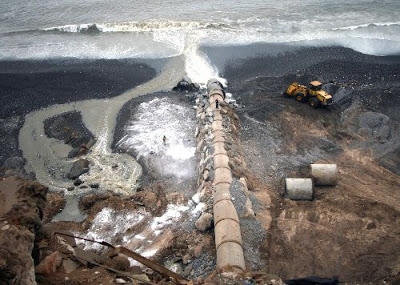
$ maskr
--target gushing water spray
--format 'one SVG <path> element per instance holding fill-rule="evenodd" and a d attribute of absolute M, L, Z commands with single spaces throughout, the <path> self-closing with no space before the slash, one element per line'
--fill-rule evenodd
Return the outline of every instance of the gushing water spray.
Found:
<path fill-rule="evenodd" d="M 225 86 L 227 82 L 226 79 L 219 77 L 218 71 L 216 67 L 210 63 L 210 61 L 206 54 L 199 50 L 199 42 L 206 35 L 202 35 L 200 31 L 199 31 L 193 35 L 186 35 L 185 47 L 183 52 L 185 57 L 185 69 L 188 76 L 193 82 L 200 84 L 201 87 L 206 87 L 207 81 L 211 78 L 215 78 L 219 81 Z"/>

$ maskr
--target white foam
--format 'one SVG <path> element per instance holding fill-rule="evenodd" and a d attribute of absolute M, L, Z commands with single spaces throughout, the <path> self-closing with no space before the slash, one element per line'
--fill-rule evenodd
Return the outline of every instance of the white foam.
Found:
<path fill-rule="evenodd" d="M 173 175 L 177 177 L 191 177 L 194 173 L 194 166 L 191 160 L 194 156 L 195 152 L 195 142 L 193 135 L 195 122 L 194 121 L 193 112 L 191 108 L 170 102 L 167 97 L 159 99 L 157 98 L 148 102 L 141 103 L 134 117 L 127 125 L 125 129 L 125 134 L 121 140 L 116 145 L 124 150 L 134 150 L 138 156 L 152 161 L 154 166 L 154 171 L 158 172 L 164 175 Z M 164 135 L 166 138 L 165 145 L 163 139 Z"/>
<path fill-rule="evenodd" d="M 153 221 L 150 226 L 153 231 L 160 230 L 164 229 L 166 226 L 170 225 L 175 222 L 181 217 L 183 212 L 187 211 L 189 209 L 187 206 L 170 204 L 167 206 L 167 210 L 162 216 L 153 218 Z"/>
<path fill-rule="evenodd" d="M 220 28 L 225 28 L 227 27 L 226 23 L 222 23 L 203 21 L 188 21 L 166 20 L 159 20 L 137 21 L 116 22 L 100 23 L 67 24 L 69 25 L 56 26 L 43 29 L 45 31 L 56 31 L 72 33 L 86 32 L 90 28 L 97 28 L 98 31 L 111 33 L 112 32 L 140 32 L 171 31 L 180 31 L 197 30 L 213 28 L 215 29 Z"/>
<path fill-rule="evenodd" d="M 159 217 L 152 217 L 151 214 L 141 209 L 133 211 L 116 210 L 108 207 L 104 208 L 97 214 L 93 220 L 90 228 L 83 234 L 75 232 L 75 235 L 99 242 L 104 241 L 114 245 L 122 241 L 122 245 L 141 254 L 146 257 L 150 257 L 157 253 L 160 248 L 158 247 L 164 245 L 161 234 L 172 225 L 181 219 L 183 213 L 189 210 L 189 206 L 169 204 L 163 215 Z M 83 246 L 85 250 L 95 250 L 101 252 L 104 250 L 103 246 L 97 243 L 76 239 L 77 244 Z"/>
<path fill-rule="evenodd" d="M 91 226 L 86 233 L 85 238 L 101 242 L 104 241 L 109 243 L 113 243 L 115 238 L 116 237 L 126 232 L 131 228 L 141 223 L 148 214 L 144 214 L 139 212 L 130 212 L 118 211 L 118 212 L 111 208 L 103 208 L 96 216 L 93 221 Z M 85 249 L 92 249 L 101 251 L 103 247 L 100 244 L 77 240 L 77 243 L 83 245 Z"/>

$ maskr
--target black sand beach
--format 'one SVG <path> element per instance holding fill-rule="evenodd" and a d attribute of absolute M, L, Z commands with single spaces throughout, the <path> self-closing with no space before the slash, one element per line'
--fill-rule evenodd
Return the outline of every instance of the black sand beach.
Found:
<path fill-rule="evenodd" d="M 29 61 L 0 61 L 0 94 L 3 103 L 0 109 L 0 118 L 4 119 L 13 116 L 25 115 L 27 113 L 36 109 L 43 108 L 53 104 L 58 104 L 95 98 L 97 99 L 113 97 L 146 81 L 155 76 L 156 70 L 148 65 L 136 60 L 92 60 L 61 59 L 57 60 Z"/>
<path fill-rule="evenodd" d="M 332 109 L 343 111 L 353 102 L 357 100 L 365 111 L 378 112 L 388 116 L 395 122 L 400 121 L 400 112 L 397 111 L 400 104 L 399 88 L 400 56 L 371 56 L 362 54 L 347 48 L 337 47 L 300 47 L 278 44 L 255 44 L 247 46 L 201 47 L 210 60 L 220 70 L 220 75 L 228 80 L 228 89 L 241 104 L 247 107 L 242 111 L 258 118 L 272 115 L 267 110 L 280 111 L 280 107 L 257 93 L 264 88 L 275 95 L 281 93 L 290 82 L 300 80 L 303 84 L 312 79 L 318 79 L 324 82 L 333 82 L 335 86 L 331 91 L 336 92 L 339 86 L 353 90 L 351 96 L 336 95 L 334 99 L 336 103 Z M 18 131 L 24 121 L 24 115 L 34 110 L 53 105 L 95 98 L 110 98 L 149 80 L 157 74 L 166 60 L 94 60 L 61 59 L 57 60 L 27 61 L 0 61 L 0 94 L 3 103 L 0 108 L 1 132 L 0 146 L 2 150 L 0 154 L 0 164 L 4 163 L 8 158 L 21 156 L 18 147 Z M 399 149 L 392 144 L 389 150 L 376 149 L 382 162 L 392 170 L 398 173 Z"/>

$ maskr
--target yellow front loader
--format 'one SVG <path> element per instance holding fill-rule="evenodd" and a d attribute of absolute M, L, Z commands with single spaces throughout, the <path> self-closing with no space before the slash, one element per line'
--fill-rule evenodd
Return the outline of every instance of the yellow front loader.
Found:
<path fill-rule="evenodd" d="M 318 108 L 320 106 L 327 106 L 332 105 L 332 96 L 322 89 L 322 83 L 319 81 L 311 81 L 308 86 L 302 85 L 294 81 L 286 90 L 284 94 L 291 97 L 295 97 L 296 100 L 300 102 L 308 102 L 309 105 L 314 108 Z"/>

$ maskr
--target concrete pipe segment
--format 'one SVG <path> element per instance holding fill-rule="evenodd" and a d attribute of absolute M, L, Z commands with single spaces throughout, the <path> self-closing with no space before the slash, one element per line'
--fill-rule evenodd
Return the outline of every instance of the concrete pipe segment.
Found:
<path fill-rule="evenodd" d="M 217 185 L 215 185 L 213 193 L 214 206 L 216 204 L 222 200 L 229 200 L 231 199 L 230 190 L 230 184 L 228 183 L 221 183 Z"/>
<path fill-rule="evenodd" d="M 238 214 L 230 198 L 230 186 L 232 182 L 232 174 L 229 165 L 229 158 L 225 149 L 224 129 L 223 128 L 221 110 L 223 107 L 221 103 L 225 97 L 225 92 L 222 84 L 215 79 L 208 80 L 207 87 L 209 102 L 214 115 L 214 121 L 212 124 L 212 132 L 215 136 L 213 142 L 214 151 L 213 155 L 215 175 L 214 176 L 214 204 L 213 208 L 214 216 L 215 241 L 217 253 L 217 267 L 220 269 L 229 268 L 236 270 L 245 271 L 245 263 L 242 243 L 242 239 Z"/>
<path fill-rule="evenodd" d="M 286 193 L 287 197 L 291 199 L 292 200 L 312 200 L 313 198 L 313 182 L 311 178 L 286 178 L 285 181 L 285 185 Z"/>
<path fill-rule="evenodd" d="M 335 164 L 311 164 L 310 167 L 311 176 L 314 180 L 314 184 L 320 186 L 333 186 L 337 184 L 337 165 Z"/>
<path fill-rule="evenodd" d="M 225 99 L 225 91 L 223 85 L 216 79 L 210 79 L 207 83 L 207 92 L 210 98 L 210 95 L 215 92 L 214 91 L 222 94 L 223 99 Z"/>

